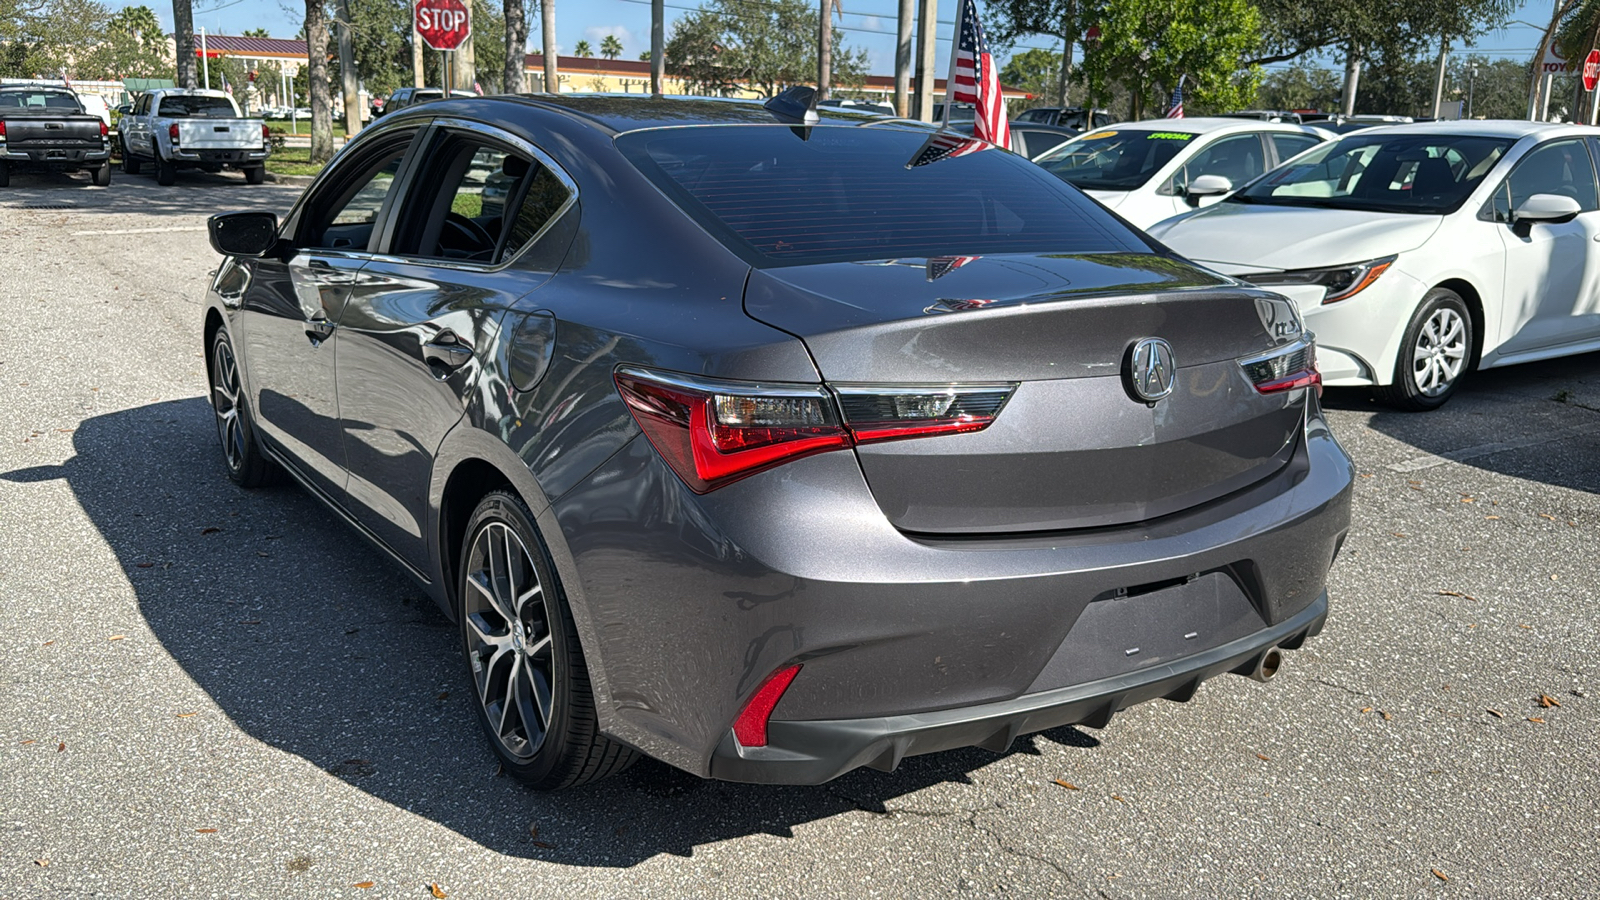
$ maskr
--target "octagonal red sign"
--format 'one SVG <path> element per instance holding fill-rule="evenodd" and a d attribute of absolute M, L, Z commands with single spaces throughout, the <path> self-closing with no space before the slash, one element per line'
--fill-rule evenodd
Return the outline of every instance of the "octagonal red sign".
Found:
<path fill-rule="evenodd" d="M 414 21 L 418 34 L 427 45 L 435 50 L 454 51 L 464 44 L 471 34 L 470 14 L 463 0 L 417 0 L 414 9 Z"/>
<path fill-rule="evenodd" d="M 1593 91 L 1600 82 L 1600 49 L 1595 49 L 1590 52 L 1584 62 L 1582 73 L 1582 82 L 1586 91 Z"/>

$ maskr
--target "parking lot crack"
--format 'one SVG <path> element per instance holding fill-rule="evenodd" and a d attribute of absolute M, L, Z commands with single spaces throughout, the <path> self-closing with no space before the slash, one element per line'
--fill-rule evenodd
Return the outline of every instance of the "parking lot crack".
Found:
<path fill-rule="evenodd" d="M 1317 683 L 1343 692 L 1355 697 L 1363 699 L 1367 699 L 1373 696 L 1368 693 L 1358 691 L 1328 679 L 1319 677 L 1312 679 Z"/>

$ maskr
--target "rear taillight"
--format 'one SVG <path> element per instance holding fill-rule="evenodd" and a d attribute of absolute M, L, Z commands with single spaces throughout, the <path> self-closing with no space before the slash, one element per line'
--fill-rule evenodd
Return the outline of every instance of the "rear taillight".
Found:
<path fill-rule="evenodd" d="M 177 123 L 172 123 L 168 129 L 170 140 L 175 143 L 179 141 L 180 137 L 180 131 Z"/>
<path fill-rule="evenodd" d="M 4 140 L 6 136 L 6 127 L 4 121 L 0 121 L 0 140 Z"/>
<path fill-rule="evenodd" d="M 270 127 L 263 123 L 262 132 L 262 138 L 264 142 L 269 142 L 271 137 Z"/>
<path fill-rule="evenodd" d="M 779 385 L 717 380 L 625 367 L 615 374 L 616 384 L 633 417 L 661 456 L 694 492 L 705 493 L 749 475 L 810 455 L 874 442 L 977 431 L 992 423 L 1015 385 L 906 387 L 848 386 L 831 391 L 822 385 Z"/>
<path fill-rule="evenodd" d="M 1243 370 L 1259 393 L 1268 394 L 1306 387 L 1316 386 L 1320 393 L 1321 375 L 1317 368 L 1315 346 L 1309 337 L 1258 357 L 1240 361 Z"/>
<path fill-rule="evenodd" d="M 743 748 L 766 747 L 768 740 L 768 724 L 773 710 L 800 670 L 801 665 L 793 665 L 778 670 L 767 678 L 748 702 L 736 719 L 733 726 L 735 738 Z"/>
<path fill-rule="evenodd" d="M 99 124 L 99 130 L 101 138 L 106 138 L 109 133 L 108 125 L 102 120 Z"/>

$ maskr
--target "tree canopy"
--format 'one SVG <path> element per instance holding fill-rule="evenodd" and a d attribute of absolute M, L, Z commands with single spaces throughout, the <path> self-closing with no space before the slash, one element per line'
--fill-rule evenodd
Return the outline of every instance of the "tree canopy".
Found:
<path fill-rule="evenodd" d="M 1161 104 L 1182 77 L 1186 97 L 1195 103 L 1219 110 L 1244 107 L 1253 100 L 1261 72 L 1248 62 L 1261 44 L 1261 14 L 1249 0 L 1105 0 L 1084 13 L 1094 16 L 1102 32 L 1098 45 L 1086 56 L 1081 69 L 1092 99 L 1099 103 L 1110 96 L 1114 82 L 1124 83 L 1131 94 L 1130 118 L 1140 118 L 1149 104 Z"/>
<path fill-rule="evenodd" d="M 814 84 L 818 70 L 817 41 L 820 23 L 819 5 L 803 0 L 772 0 L 757 7 L 742 0 L 713 0 L 675 21 L 665 52 L 668 70 L 684 80 L 691 91 L 725 95 L 747 88 L 769 98 L 792 84 Z M 832 32 L 832 84 L 843 87 L 864 84 L 868 61 L 865 51 L 845 48 L 840 30 Z"/>

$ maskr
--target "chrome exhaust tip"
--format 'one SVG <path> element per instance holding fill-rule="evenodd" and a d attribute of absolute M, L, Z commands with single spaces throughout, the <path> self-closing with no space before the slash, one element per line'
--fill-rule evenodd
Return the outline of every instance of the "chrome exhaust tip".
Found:
<path fill-rule="evenodd" d="M 1250 679 L 1260 682 L 1266 682 L 1276 676 L 1284 663 L 1284 655 L 1278 647 L 1274 646 L 1264 651 L 1249 674 Z"/>

